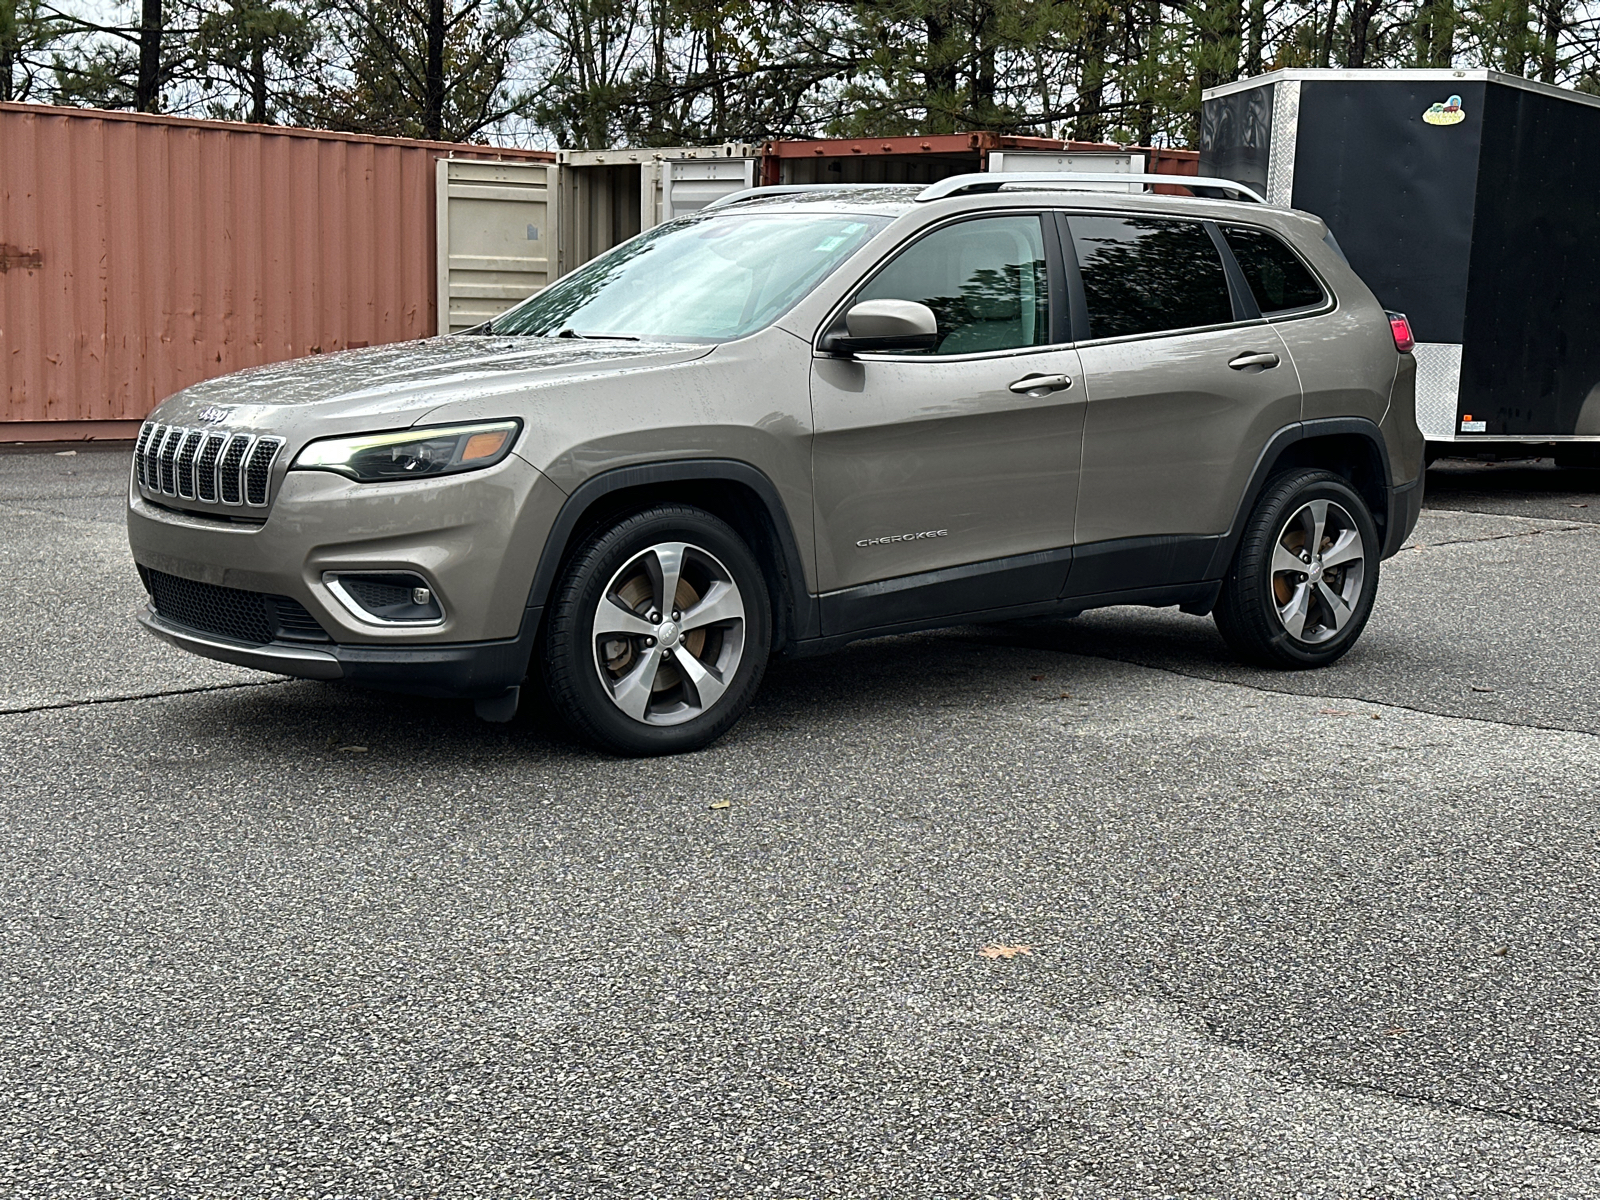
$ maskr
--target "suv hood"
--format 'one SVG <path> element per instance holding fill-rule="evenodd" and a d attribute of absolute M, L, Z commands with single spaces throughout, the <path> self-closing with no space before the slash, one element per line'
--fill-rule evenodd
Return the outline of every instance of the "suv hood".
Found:
<path fill-rule="evenodd" d="M 706 356 L 714 345 L 456 335 L 314 356 L 258 367 L 198 383 L 165 400 L 150 417 L 164 425 L 201 425 L 283 435 L 295 442 L 299 437 L 404 427 L 423 418 L 431 410 L 460 401 L 507 396 L 506 415 L 523 415 L 522 394 L 566 381 L 670 365 Z"/>

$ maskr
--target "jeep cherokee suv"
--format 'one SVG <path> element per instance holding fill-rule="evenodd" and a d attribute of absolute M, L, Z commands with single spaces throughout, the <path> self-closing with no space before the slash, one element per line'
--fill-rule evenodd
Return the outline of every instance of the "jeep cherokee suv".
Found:
<path fill-rule="evenodd" d="M 1313 215 L 1218 198 L 1096 191 L 1070 178 L 972 175 L 930 185 L 755 189 L 638 236 L 470 333 L 267 366 L 196 385 L 160 404 L 139 433 L 127 507 L 131 549 L 152 602 L 142 620 L 152 633 L 196 654 L 294 676 L 474 700 L 484 718 L 508 720 L 531 672 L 578 732 L 617 753 L 661 753 L 701 747 L 731 726 L 750 702 L 771 654 L 816 652 L 869 636 L 1122 604 L 1173 605 L 1214 619 L 1239 656 L 1287 668 L 1325 665 L 1349 650 L 1369 617 L 1382 560 L 1396 551 L 1419 515 L 1423 445 L 1414 417 L 1414 367 L 1403 317 L 1385 313 Z"/>

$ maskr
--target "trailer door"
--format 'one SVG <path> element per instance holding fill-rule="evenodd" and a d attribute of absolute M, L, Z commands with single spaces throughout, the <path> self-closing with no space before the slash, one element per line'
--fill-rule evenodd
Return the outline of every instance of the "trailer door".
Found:
<path fill-rule="evenodd" d="M 437 274 L 437 330 L 442 335 L 479 325 L 545 287 L 553 278 L 552 248 L 557 244 L 556 164 L 439 159 L 436 166 Z"/>

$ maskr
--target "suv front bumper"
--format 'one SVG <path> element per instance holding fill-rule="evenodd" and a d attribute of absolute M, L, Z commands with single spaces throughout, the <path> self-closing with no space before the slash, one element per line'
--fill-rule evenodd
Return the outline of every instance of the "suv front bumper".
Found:
<path fill-rule="evenodd" d="M 289 471 L 262 525 L 229 523 L 151 503 L 130 483 L 127 523 L 131 551 L 153 593 L 156 576 L 168 576 L 158 612 L 155 599 L 141 621 L 152 634 L 191 653 L 264 671 L 426 695 L 482 698 L 521 684 L 540 613 L 528 608 L 534 569 L 566 494 L 515 454 L 493 468 L 444 477 L 364 485 L 324 471 Z M 424 623 L 366 620 L 328 586 L 335 577 L 404 572 L 421 578 L 442 606 L 442 619 Z M 266 617 L 211 620 L 206 603 L 262 606 Z M 181 593 L 187 580 L 193 605 L 173 605 L 174 587 Z"/>
<path fill-rule="evenodd" d="M 315 645 L 277 641 L 260 645 L 238 642 L 189 628 L 164 619 L 152 609 L 138 615 L 140 622 L 152 635 L 180 649 L 204 657 L 267 672 L 320 681 L 341 680 L 370 688 L 436 697 L 477 699 L 495 696 L 520 685 L 524 679 L 542 612 L 536 608 L 527 610 L 517 638 L 489 642 L 416 646 L 385 646 L 334 644 Z"/>

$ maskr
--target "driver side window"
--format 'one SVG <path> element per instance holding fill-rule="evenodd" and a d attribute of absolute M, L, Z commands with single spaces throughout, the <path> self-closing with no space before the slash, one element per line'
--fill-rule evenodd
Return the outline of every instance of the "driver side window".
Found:
<path fill-rule="evenodd" d="M 913 301 L 926 305 L 937 317 L 939 341 L 935 350 L 909 353 L 952 355 L 1021 348 L 1046 344 L 1049 339 L 1049 295 L 1045 254 L 1040 219 L 1034 214 L 965 220 L 927 235 L 904 250 L 857 295 L 856 301 L 891 299 Z"/>

